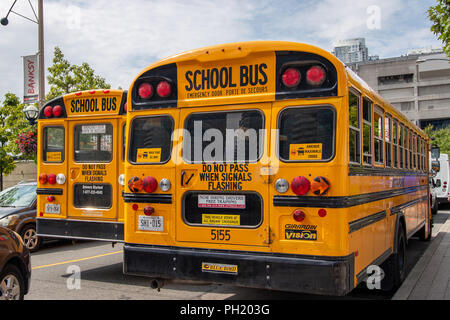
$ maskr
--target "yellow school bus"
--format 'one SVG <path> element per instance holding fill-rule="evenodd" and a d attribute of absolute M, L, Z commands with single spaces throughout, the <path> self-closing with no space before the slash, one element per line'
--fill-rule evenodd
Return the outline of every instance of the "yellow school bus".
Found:
<path fill-rule="evenodd" d="M 126 91 L 118 90 L 101 89 L 70 93 L 47 102 L 40 110 L 38 122 L 39 137 L 38 142 L 37 229 L 38 236 L 58 238 L 102 240 L 116 242 L 123 242 L 123 203 L 122 199 L 124 172 L 124 161 L 126 114 Z"/>
<path fill-rule="evenodd" d="M 125 165 L 125 222 L 124 273 L 151 277 L 156 288 L 162 279 L 185 279 L 317 294 L 344 295 L 363 282 L 388 289 L 400 284 L 405 276 L 405 249 L 408 239 L 414 235 L 429 240 L 431 229 L 428 189 L 428 138 L 423 132 L 370 88 L 333 55 L 315 46 L 290 42 L 259 41 L 218 45 L 185 52 L 159 61 L 144 69 L 133 81 L 128 92 L 127 137 L 127 153 Z"/>

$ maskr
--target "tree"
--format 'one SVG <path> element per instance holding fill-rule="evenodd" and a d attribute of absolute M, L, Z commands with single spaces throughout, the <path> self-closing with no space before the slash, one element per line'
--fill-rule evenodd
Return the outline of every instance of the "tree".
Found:
<path fill-rule="evenodd" d="M 450 125 L 445 128 L 434 130 L 432 125 L 428 125 L 424 130 L 426 133 L 432 140 L 431 145 L 435 144 L 440 147 L 440 151 L 441 153 L 450 154 Z"/>
<path fill-rule="evenodd" d="M 428 10 L 428 14 L 429 18 L 433 24 L 431 27 L 431 31 L 438 36 L 438 37 L 443 43 L 443 49 L 446 55 L 450 57 L 450 0 L 437 0 L 436 6 L 431 6 Z"/>
<path fill-rule="evenodd" d="M 50 74 L 47 78 L 50 88 L 49 92 L 46 96 L 46 100 L 50 100 L 59 96 L 72 92 L 93 89 L 110 89 L 111 87 L 104 78 L 95 74 L 95 72 L 88 63 L 84 62 L 79 66 L 70 64 L 68 60 L 64 58 L 64 55 L 59 47 L 55 47 L 54 52 L 53 64 L 47 69 Z"/>
<path fill-rule="evenodd" d="M 24 117 L 23 110 L 24 105 L 20 103 L 20 99 L 14 94 L 8 93 L 4 95 L 4 99 L 0 108 L 0 190 L 3 190 L 3 176 L 9 174 L 15 167 L 15 158 L 21 159 L 26 158 L 21 152 L 16 138 L 22 133 L 32 131 L 34 130 L 28 123 Z"/>

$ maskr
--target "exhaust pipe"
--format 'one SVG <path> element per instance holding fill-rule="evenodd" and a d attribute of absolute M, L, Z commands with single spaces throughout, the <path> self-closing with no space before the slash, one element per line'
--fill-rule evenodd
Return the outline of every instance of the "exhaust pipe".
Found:
<path fill-rule="evenodd" d="M 156 278 L 151 280 L 150 287 L 153 289 L 157 289 L 158 293 L 163 286 L 164 286 L 165 282 L 163 279 L 158 279 Z"/>

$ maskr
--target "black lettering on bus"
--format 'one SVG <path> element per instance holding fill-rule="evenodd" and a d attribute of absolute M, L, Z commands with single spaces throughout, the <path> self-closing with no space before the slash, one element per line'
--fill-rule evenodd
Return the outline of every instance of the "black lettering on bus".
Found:
<path fill-rule="evenodd" d="M 228 85 L 228 80 L 229 76 L 228 73 L 228 69 L 225 67 L 224 67 L 220 69 L 220 84 L 221 88 L 226 88 Z"/>
<path fill-rule="evenodd" d="M 258 66 L 257 64 L 255 65 L 250 65 L 249 68 L 250 81 L 249 81 L 251 86 L 254 86 L 258 84 Z"/>
<path fill-rule="evenodd" d="M 191 91 L 193 88 L 193 83 L 191 78 L 193 74 L 192 71 L 188 71 L 185 73 L 185 77 L 187 81 L 190 84 L 185 86 L 186 91 Z"/>
<path fill-rule="evenodd" d="M 232 88 L 237 86 L 236 83 L 233 83 L 232 68 L 233 67 L 229 67 L 229 87 Z"/>
<path fill-rule="evenodd" d="M 202 84 L 201 89 L 203 90 L 208 89 L 209 91 L 210 87 L 210 69 L 205 69 L 207 70 L 202 70 Z"/>
<path fill-rule="evenodd" d="M 248 75 L 248 66 L 247 66 L 243 65 L 245 66 L 240 66 L 240 86 L 247 86 L 249 82 Z"/>
<path fill-rule="evenodd" d="M 194 89 L 197 90 L 201 90 L 201 84 L 197 85 L 197 75 L 200 76 L 201 76 L 201 71 L 199 70 L 195 70 L 194 73 L 193 79 L 194 85 Z"/>
<path fill-rule="evenodd" d="M 267 64 L 263 63 L 259 65 L 259 72 L 263 78 L 265 80 L 259 80 L 259 84 L 262 85 L 268 84 L 267 83 L 268 79 L 266 73 L 263 69 L 267 69 Z"/>
<path fill-rule="evenodd" d="M 211 69 L 210 79 L 211 84 L 211 88 L 216 90 L 219 85 L 219 72 L 217 68 L 212 68 L 214 69 Z"/>

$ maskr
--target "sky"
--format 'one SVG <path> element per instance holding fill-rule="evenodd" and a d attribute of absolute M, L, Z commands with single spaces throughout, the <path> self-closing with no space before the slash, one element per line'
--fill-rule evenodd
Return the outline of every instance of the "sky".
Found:
<path fill-rule="evenodd" d="M 261 40 L 285 40 L 313 44 L 329 51 L 333 51 L 333 44 L 342 39 L 365 37 L 369 55 L 378 55 L 383 58 L 405 55 L 409 49 L 428 47 L 439 48 L 443 45 L 430 30 L 431 23 L 428 19 L 426 11 L 437 0 L 225 0 L 71 0 L 44 0 L 45 66 L 51 66 L 54 46 L 59 46 L 71 64 L 87 63 L 114 88 L 128 89 L 131 82 L 140 71 L 150 64 L 162 58 L 188 50 L 211 45 L 240 41 Z M 23 73 L 22 56 L 37 53 L 37 24 L 10 13 L 8 26 L 0 26 L 0 102 L 8 91 L 23 96 Z M 35 18 L 27 0 L 18 0 L 13 10 L 28 17 Z M 0 17 L 4 17 L 14 0 L 0 0 Z M 30 0 L 34 7 L 37 12 L 37 0 Z"/>

